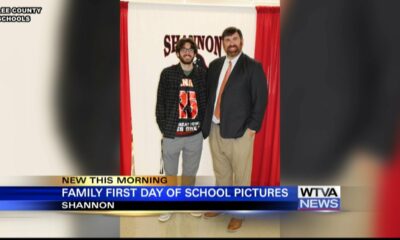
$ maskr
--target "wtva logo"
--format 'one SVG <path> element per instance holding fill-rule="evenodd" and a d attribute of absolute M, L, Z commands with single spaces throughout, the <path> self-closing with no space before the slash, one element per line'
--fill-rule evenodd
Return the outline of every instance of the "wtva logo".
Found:
<path fill-rule="evenodd" d="M 340 190 L 340 186 L 298 186 L 298 192 L 299 204 L 298 209 L 301 210 L 340 210 L 340 196 L 341 192 Z"/>

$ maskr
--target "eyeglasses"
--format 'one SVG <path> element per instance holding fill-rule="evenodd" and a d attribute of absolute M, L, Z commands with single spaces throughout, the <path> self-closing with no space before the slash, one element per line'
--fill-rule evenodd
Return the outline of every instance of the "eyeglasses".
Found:
<path fill-rule="evenodd" d="M 190 48 L 189 49 L 187 48 L 183 48 L 179 50 L 181 51 L 179 52 L 184 53 L 194 53 L 194 49 Z"/>

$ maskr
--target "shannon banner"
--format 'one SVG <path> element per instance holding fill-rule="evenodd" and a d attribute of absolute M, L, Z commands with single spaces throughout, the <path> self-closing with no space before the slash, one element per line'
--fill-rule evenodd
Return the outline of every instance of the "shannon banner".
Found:
<path fill-rule="evenodd" d="M 244 41 L 243 52 L 252 57 L 254 56 L 256 20 L 256 11 L 254 7 L 234 7 L 162 4 L 129 3 L 128 32 L 129 58 L 130 88 L 132 115 L 133 143 L 133 153 L 135 161 L 135 174 L 157 174 L 160 168 L 161 146 L 160 140 L 162 136 L 156 123 L 155 113 L 157 90 L 160 74 L 163 69 L 179 62 L 175 50 L 175 45 L 181 37 L 191 37 L 198 44 L 200 57 L 196 60 L 207 66 L 212 60 L 225 55 L 223 48 L 221 35 L 224 29 L 230 26 L 235 26 L 242 30 Z M 198 175 L 213 176 L 211 156 L 208 145 L 205 141 L 203 149 Z"/>

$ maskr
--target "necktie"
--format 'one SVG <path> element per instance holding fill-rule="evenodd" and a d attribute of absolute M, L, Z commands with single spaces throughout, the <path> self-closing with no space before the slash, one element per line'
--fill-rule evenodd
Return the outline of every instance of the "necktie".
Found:
<path fill-rule="evenodd" d="M 226 72 L 220 88 L 219 94 L 217 100 L 216 108 L 215 109 L 214 114 L 217 119 L 220 119 L 220 111 L 221 97 L 227 82 L 231 72 L 232 66 L 231 60 L 230 62 L 229 60 L 229 65 L 227 70 Z"/>

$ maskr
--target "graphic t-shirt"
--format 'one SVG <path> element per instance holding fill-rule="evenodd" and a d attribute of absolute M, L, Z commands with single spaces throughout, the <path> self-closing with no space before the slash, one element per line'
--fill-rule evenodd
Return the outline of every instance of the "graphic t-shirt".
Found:
<path fill-rule="evenodd" d="M 187 136 L 195 134 L 200 131 L 200 123 L 198 113 L 197 97 L 193 82 L 189 76 L 191 72 L 185 72 L 186 77 L 182 78 L 179 89 L 179 106 L 178 125 L 177 129 L 176 136 Z"/>

